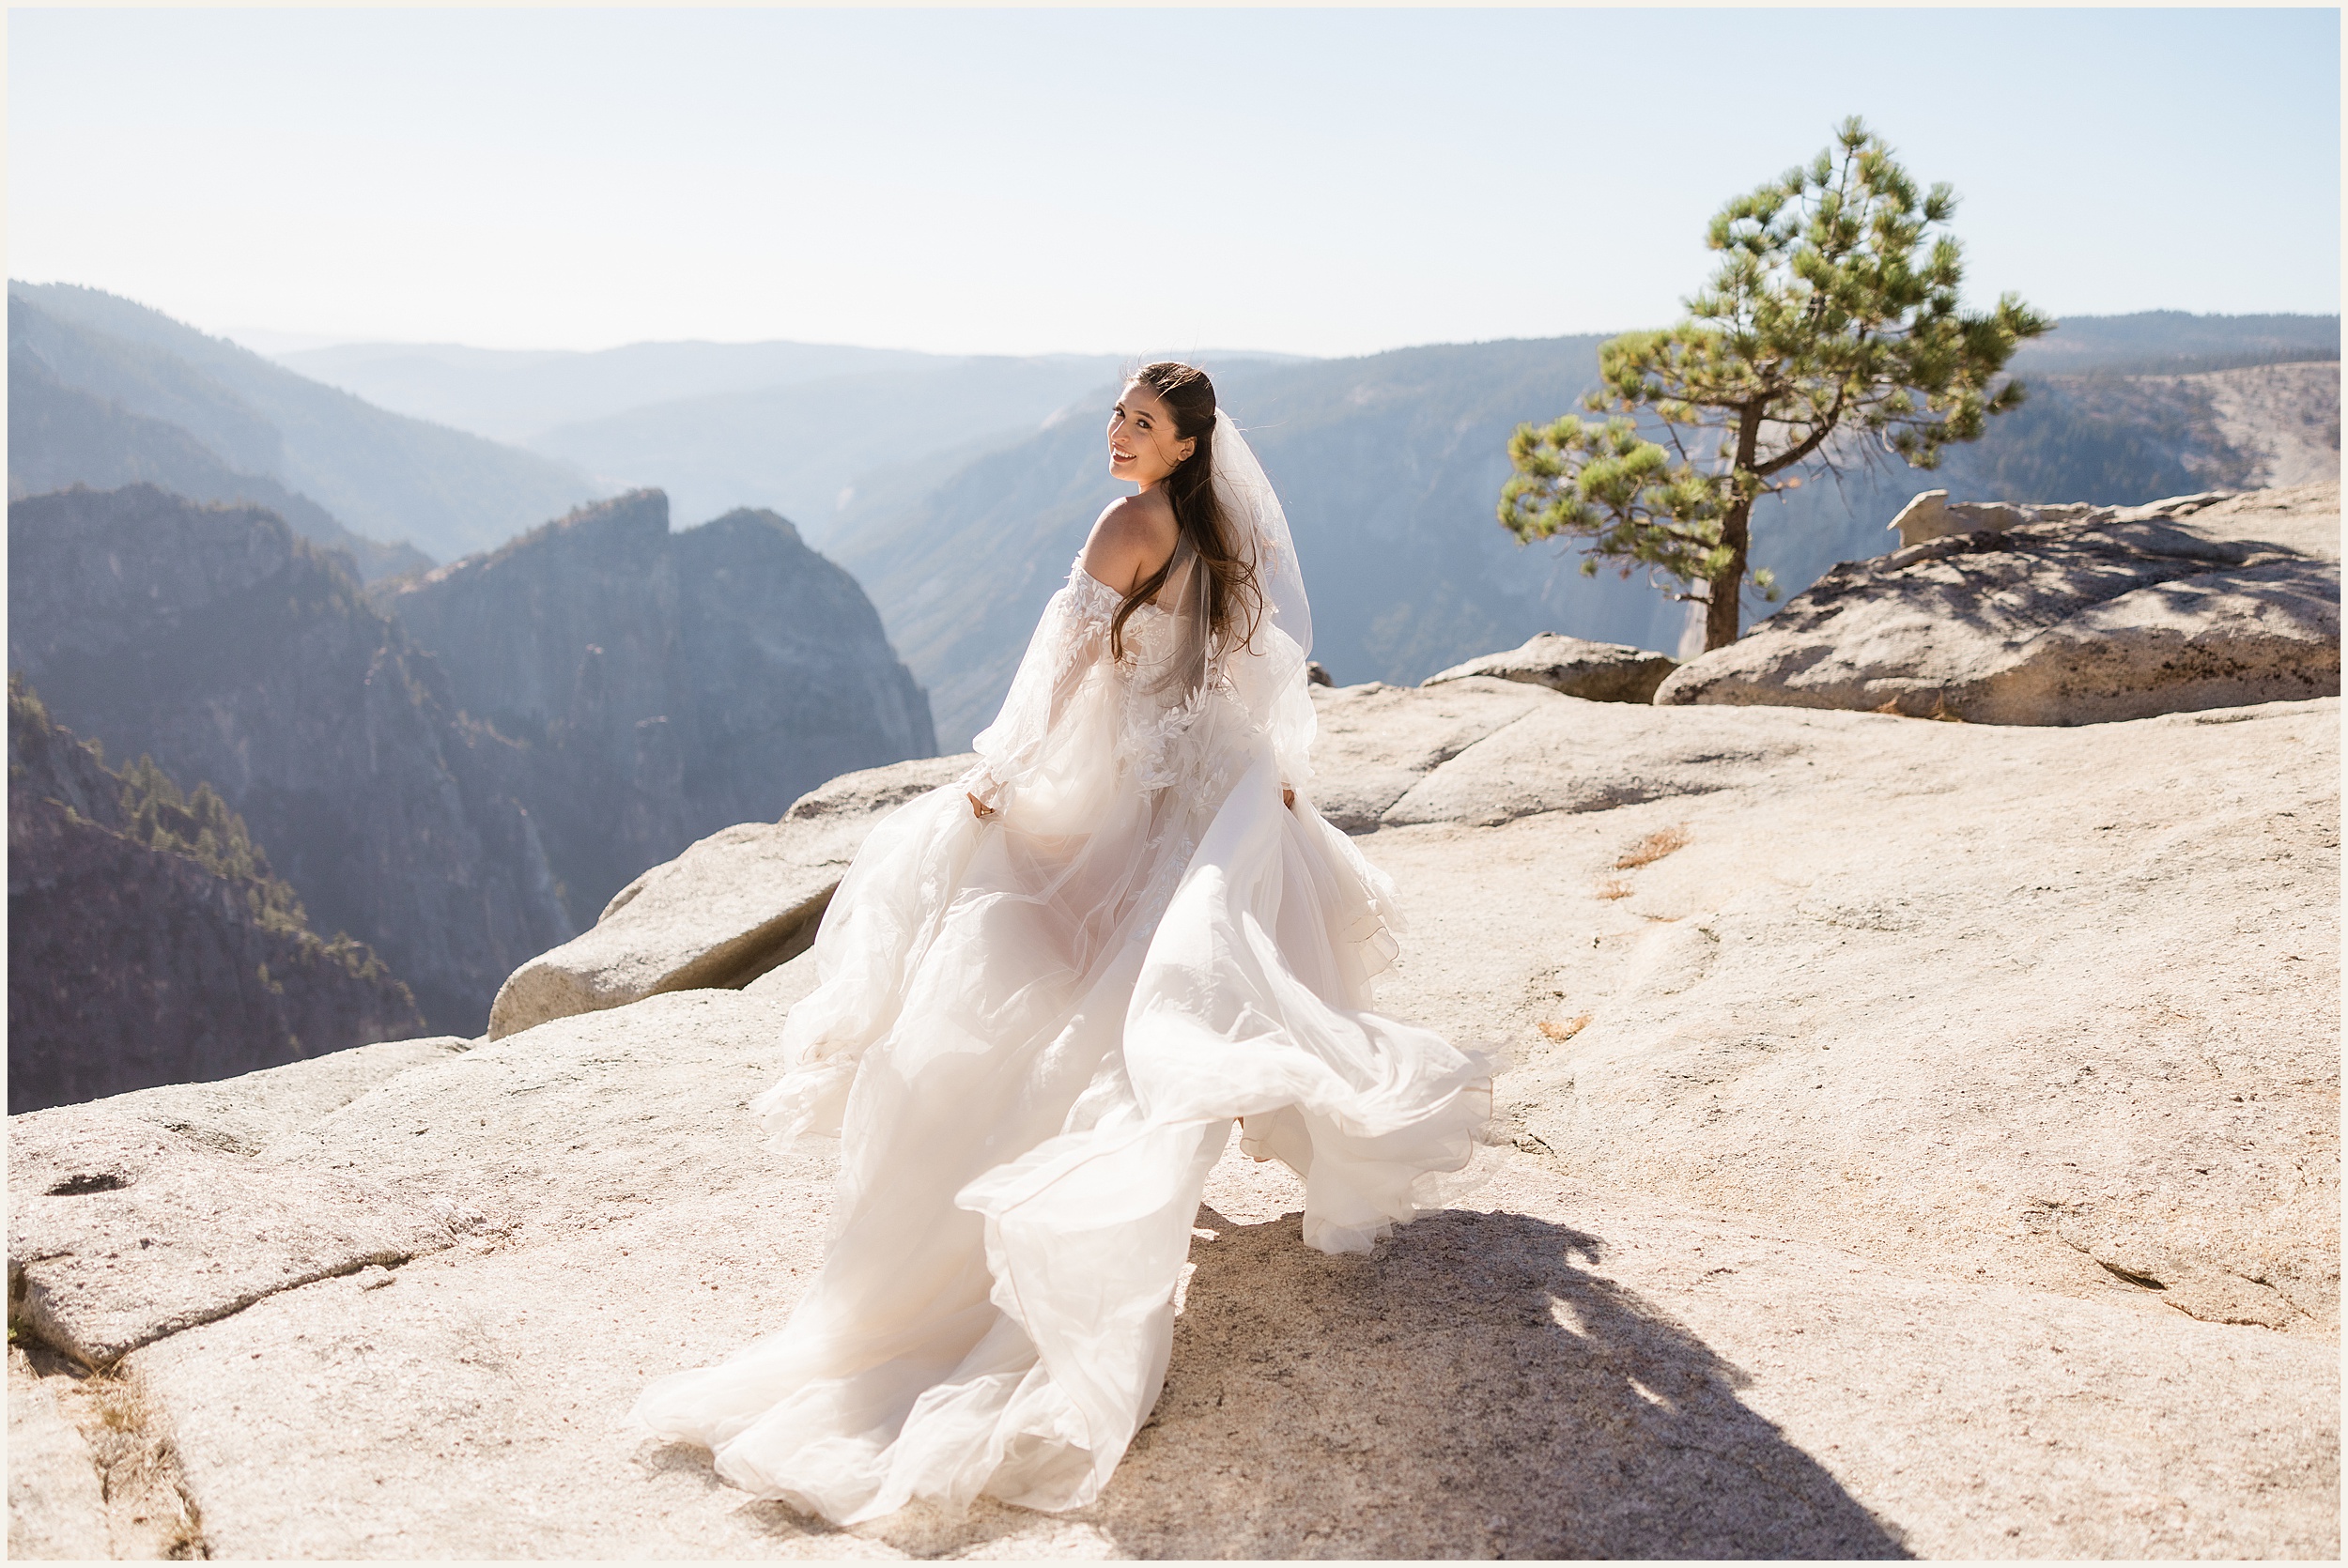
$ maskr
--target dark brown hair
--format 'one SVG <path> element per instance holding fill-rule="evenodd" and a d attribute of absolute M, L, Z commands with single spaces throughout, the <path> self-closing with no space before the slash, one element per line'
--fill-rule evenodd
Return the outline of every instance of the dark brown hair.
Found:
<path fill-rule="evenodd" d="M 1178 361 L 1155 361 L 1134 372 L 1128 379 L 1153 392 L 1173 418 L 1176 439 L 1197 439 L 1195 451 L 1160 484 L 1174 511 L 1181 537 L 1187 540 L 1207 573 L 1209 629 L 1225 642 L 1251 640 L 1263 608 L 1251 540 L 1235 539 L 1236 527 L 1225 512 L 1212 482 L 1216 400 L 1211 381 L 1203 372 Z M 1120 602 L 1111 623 L 1111 656 L 1122 657 L 1121 629 L 1128 618 L 1164 586 L 1180 550 Z M 1243 625 L 1245 629 L 1233 638 L 1232 628 Z"/>

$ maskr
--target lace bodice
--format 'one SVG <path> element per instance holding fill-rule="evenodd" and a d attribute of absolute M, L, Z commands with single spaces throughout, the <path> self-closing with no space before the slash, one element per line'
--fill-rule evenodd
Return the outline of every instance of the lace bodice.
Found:
<path fill-rule="evenodd" d="M 968 792 L 1017 823 L 1043 832 L 1082 832 L 1119 790 L 1157 791 L 1179 786 L 1208 787 L 1213 760 L 1194 743 L 1203 716 L 1234 695 L 1189 623 L 1190 571 L 1172 573 L 1157 602 L 1138 607 L 1123 623 L 1113 656 L 1110 631 L 1123 595 L 1086 572 L 1080 558 L 1072 563 L 1067 580 L 1048 603 L 997 719 L 973 743 L 982 761 Z M 1211 727 L 1221 736 L 1235 728 L 1227 724 Z"/>

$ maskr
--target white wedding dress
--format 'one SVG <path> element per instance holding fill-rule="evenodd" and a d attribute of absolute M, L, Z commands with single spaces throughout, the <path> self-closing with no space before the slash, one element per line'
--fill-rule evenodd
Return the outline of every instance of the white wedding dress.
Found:
<path fill-rule="evenodd" d="M 830 1250 L 787 1325 L 718 1365 L 661 1378 L 640 1397 L 635 1417 L 656 1436 L 708 1446 L 724 1480 L 842 1524 L 874 1518 L 919 1498 L 961 1504 L 981 1494 L 1040 1510 L 1079 1507 L 1097 1496 L 1156 1399 L 1169 1357 L 1176 1293 L 1204 1182 L 1238 1118 L 1246 1152 L 1283 1160 L 1305 1179 L 1304 1241 L 1327 1252 L 1362 1252 L 1426 1202 L 1431 1175 L 1464 1168 L 1491 1114 L 1491 1061 L 1370 1010 L 1370 979 L 1396 956 L 1390 887 L 1312 806 L 1307 755 L 1315 720 L 1303 678 L 1310 619 L 1279 503 L 1228 417 L 1218 415 L 1213 472 L 1230 517 L 1253 535 L 1268 611 L 1248 645 L 1224 648 L 1205 631 L 1203 572 L 1183 549 L 1155 604 L 1130 617 L 1112 658 L 1108 627 L 1121 596 L 1076 567 L 1047 606 L 996 723 L 978 737 L 979 770 L 902 807 L 873 832 L 834 897 L 813 950 L 820 984 L 787 1018 L 788 1074 L 752 1105 L 779 1136 L 837 1132 L 842 1161 Z M 965 791 L 996 807 L 977 820 Z"/>

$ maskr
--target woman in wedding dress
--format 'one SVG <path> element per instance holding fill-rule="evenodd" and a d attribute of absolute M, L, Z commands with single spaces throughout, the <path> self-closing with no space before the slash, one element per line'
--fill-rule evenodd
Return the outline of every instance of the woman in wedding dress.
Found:
<path fill-rule="evenodd" d="M 1127 384 L 1108 423 L 1111 472 L 1141 489 L 1105 510 L 1040 623 L 969 776 L 905 804 L 873 831 L 835 895 L 812 951 L 820 983 L 786 1019 L 787 1074 L 752 1105 L 779 1138 L 835 1132 L 842 1142 L 834 1227 L 825 1262 L 786 1325 L 716 1366 L 661 1378 L 641 1395 L 635 1417 L 657 1436 L 708 1446 L 725 1481 L 842 1524 L 875 1518 L 919 1498 L 959 1506 L 982 1494 L 1038 1510 L 1078 1508 L 1098 1495 L 1157 1397 L 1169 1357 L 1176 1295 L 1205 1180 L 1238 1121 L 1244 1153 L 1286 1161 L 1305 1181 L 1304 1242 L 1327 1252 L 1361 1252 L 1422 1206 L 1431 1175 L 1463 1168 L 1491 1114 L 1491 1062 L 1370 1009 L 1370 980 L 1396 956 L 1391 888 L 1311 802 L 1308 607 L 1286 520 L 1266 477 L 1201 372 L 1156 362 Z"/>

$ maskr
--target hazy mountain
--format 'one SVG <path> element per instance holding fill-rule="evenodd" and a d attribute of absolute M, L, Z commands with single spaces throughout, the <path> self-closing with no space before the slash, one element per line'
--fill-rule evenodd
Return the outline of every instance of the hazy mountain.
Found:
<path fill-rule="evenodd" d="M 644 343 L 591 352 L 491 350 L 451 345 L 350 344 L 275 353 L 277 362 L 385 408 L 502 441 L 520 442 L 554 427 L 599 419 L 650 405 L 779 387 L 813 380 L 935 364 L 942 357 L 915 352 L 777 341 L 739 345 L 690 342 Z"/>
<path fill-rule="evenodd" d="M 233 472 L 267 477 L 316 501 L 351 530 L 372 538 L 407 541 L 433 557 L 446 559 L 492 545 L 600 492 L 596 484 L 569 464 L 384 410 L 127 300 L 76 285 L 10 284 L 12 354 L 22 346 L 39 360 L 56 382 L 188 432 Z"/>
<path fill-rule="evenodd" d="M 742 511 L 674 534 L 660 493 L 644 491 L 590 507 L 487 554 L 376 589 L 374 596 L 446 670 L 457 706 L 506 740 L 504 788 L 528 807 L 575 925 L 591 925 L 611 895 L 639 874 L 724 825 L 780 817 L 796 796 L 841 773 L 935 753 L 928 700 L 888 644 L 877 614 L 852 576 L 804 545 L 791 524 L 772 513 Z"/>
<path fill-rule="evenodd" d="M 8 499 L 81 485 L 102 490 L 145 482 L 202 501 L 255 503 L 274 511 L 311 542 L 344 554 L 363 581 L 428 568 L 432 561 L 409 546 L 381 544 L 351 532 L 316 502 L 264 476 L 234 471 L 189 431 L 167 422 L 132 413 L 104 398 L 62 384 L 34 351 L 12 345 L 8 368 Z M 29 307 L 10 301 L 11 330 L 32 313 Z"/>
<path fill-rule="evenodd" d="M 1652 598 L 1612 595 L 1549 551 L 1521 552 L 1491 521 L 1509 432 L 1519 421 L 1567 408 L 1594 377 L 1597 337 L 1404 349 L 1361 359 L 1282 364 L 1207 362 L 1226 405 L 1242 423 L 1283 497 L 1314 598 L 1317 654 L 1342 681 L 1411 679 L 1551 627 L 1632 642 L 1676 637 L 1677 612 Z M 852 505 L 829 532 L 831 551 L 867 584 L 906 661 L 930 688 L 942 746 L 959 746 L 993 713 L 1043 603 L 1059 584 L 1095 514 L 1124 488 L 1108 477 L 1103 458 L 1103 417 L 1116 387 L 1101 383 L 1085 407 L 1007 450 L 981 456 L 915 502 L 881 509 Z"/>
<path fill-rule="evenodd" d="M 531 440 L 532 448 L 577 464 L 600 476 L 665 489 L 679 518 L 698 520 L 742 504 L 771 507 L 804 523 L 819 540 L 862 474 L 884 465 L 913 462 L 956 447 L 998 447 L 1020 439 L 1055 410 L 1118 377 L 1122 362 L 1115 358 L 1065 356 L 1033 359 L 970 359 L 667 403 L 544 432 Z"/>
<path fill-rule="evenodd" d="M 1207 366 L 1280 490 L 1303 558 L 1316 613 L 1317 654 L 1340 681 L 1413 682 L 1448 664 L 1546 630 L 1676 651 L 1685 609 L 1639 577 L 1583 576 L 1570 546 L 1517 546 L 1493 519 L 1512 428 L 1572 410 L 1595 379 L 1599 336 L 1416 348 L 1350 360 Z M 2032 375 L 2033 401 L 1929 474 L 1883 459 L 1765 503 L 1755 519 L 1755 564 L 1771 568 L 1789 595 L 1838 561 L 1881 553 L 1887 518 L 1916 491 L 1945 486 L 1958 499 L 2134 500 L 2248 482 L 2259 461 L 2220 429 L 2201 377 L 2131 379 L 2124 372 L 2150 362 L 2177 369 L 2263 355 L 2301 361 L 2337 349 L 2338 317 L 2204 317 L 2155 313 L 2064 324 L 2063 375 Z M 1104 471 L 1100 417 L 1114 391 L 1104 383 L 1090 395 L 1095 406 L 941 477 L 915 500 L 885 474 L 867 478 L 874 501 L 853 501 L 824 533 L 826 547 L 866 583 L 906 661 L 930 689 L 942 746 L 957 747 L 993 714 L 1041 606 L 1060 581 L 1094 515 L 1120 489 Z M 1746 610 L 1748 624 L 1769 609 L 1756 595 Z M 2337 464 L 2337 390 L 2328 417 Z"/>
<path fill-rule="evenodd" d="M 387 407 L 528 447 L 580 467 L 609 484 L 663 488 L 679 520 L 701 520 L 744 504 L 782 511 L 821 548 L 846 500 L 874 486 L 902 491 L 908 468 L 940 475 L 941 458 L 966 459 L 1017 442 L 1058 408 L 1119 376 L 1127 357 L 1106 355 L 960 356 L 772 342 L 755 344 L 650 343 L 589 353 L 495 351 L 451 346 L 350 345 L 287 351 L 278 361 Z M 1293 356 L 1230 354 L 1226 361 L 1300 362 Z"/>
<path fill-rule="evenodd" d="M 2022 346 L 2011 366 L 2015 374 L 2025 377 L 2089 372 L 2114 375 L 2213 371 L 2239 366 L 2309 361 L 2337 361 L 2341 356 L 2339 315 L 2199 315 L 2185 312 L 2160 311 L 2109 316 L 2081 316 L 2063 319 L 2054 333 Z"/>
<path fill-rule="evenodd" d="M 440 668 L 370 604 L 345 567 L 258 507 L 203 507 L 145 484 L 108 492 L 79 490 L 34 497 L 9 505 L 8 647 L 10 669 L 23 672 L 57 718 L 118 756 L 151 755 L 173 778 L 208 781 L 247 823 L 321 930 L 345 930 L 380 953 L 436 1030 L 478 1034 L 496 988 L 517 964 L 572 935 L 532 820 L 499 782 L 513 767 L 513 743 L 460 717 Z"/>
<path fill-rule="evenodd" d="M 8 696 L 8 1110 L 12 1114 L 173 1083 L 229 1077 L 355 1045 L 420 1035 L 424 1027 L 409 992 L 362 943 L 321 940 L 239 820 L 207 785 L 187 795 L 151 761 L 110 771 L 97 748 L 53 722 L 33 692 L 12 677 Z"/>

